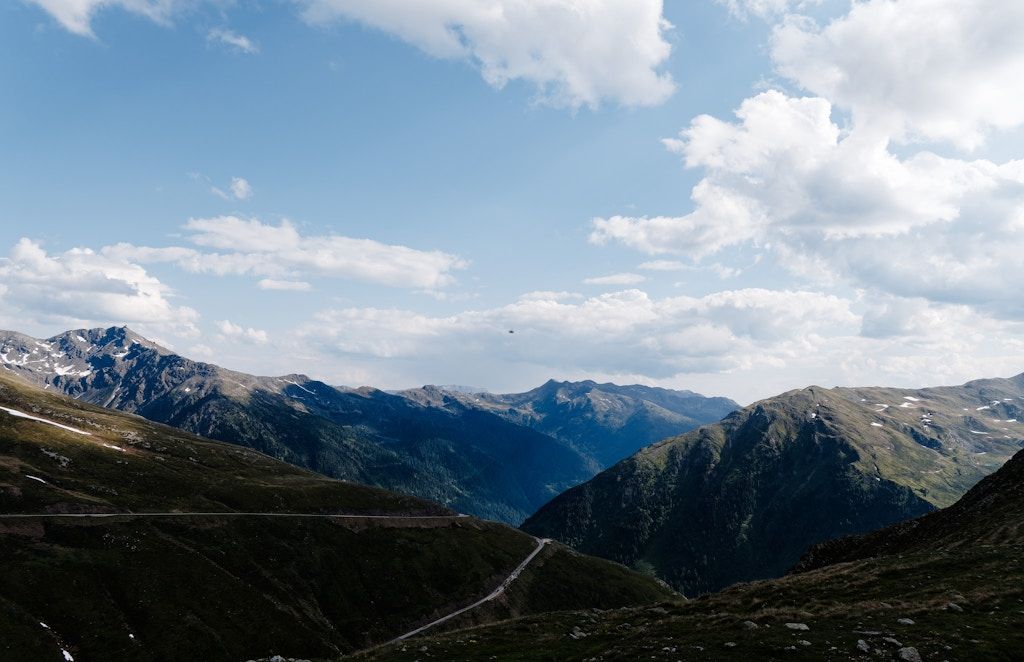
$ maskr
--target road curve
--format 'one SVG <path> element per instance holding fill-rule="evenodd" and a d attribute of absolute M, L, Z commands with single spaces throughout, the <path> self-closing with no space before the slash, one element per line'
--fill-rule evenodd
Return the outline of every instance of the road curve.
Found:
<path fill-rule="evenodd" d="M 387 519 L 400 520 L 459 519 L 469 517 L 465 514 L 449 515 L 412 515 L 408 516 L 394 515 L 317 514 L 313 513 L 266 513 L 244 512 L 118 512 L 109 513 L 0 513 L 0 519 L 57 518 L 106 518 L 129 517 L 276 517 L 338 519 Z M 497 598 L 517 579 L 529 564 L 552 540 L 547 538 L 535 538 L 537 545 L 531 552 L 496 589 L 480 600 L 397 637 L 382 645 L 387 645 L 408 639 Z"/>
<path fill-rule="evenodd" d="M 396 643 L 417 635 L 431 628 L 458 616 L 498 597 L 516 580 L 528 565 L 542 550 L 546 545 L 550 543 L 551 539 L 536 539 L 537 546 L 513 571 L 495 590 L 485 597 L 467 606 L 457 610 L 438 619 L 393 639 L 384 645 Z"/>

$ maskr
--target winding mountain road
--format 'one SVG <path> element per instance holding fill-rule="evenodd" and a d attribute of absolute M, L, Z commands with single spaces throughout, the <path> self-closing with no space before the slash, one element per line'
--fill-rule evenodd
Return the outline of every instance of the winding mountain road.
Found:
<path fill-rule="evenodd" d="M 130 517 L 280 517 L 334 519 L 389 519 L 400 520 L 459 519 L 469 517 L 465 514 L 449 515 L 366 515 L 344 514 L 230 512 L 118 512 L 116 513 L 0 513 L 0 519 L 59 518 L 107 518 Z M 515 582 L 530 563 L 552 540 L 547 538 L 535 538 L 537 545 L 531 552 L 496 589 L 481 599 L 391 640 L 382 645 L 393 644 L 415 636 L 499 597 Z"/>
<path fill-rule="evenodd" d="M 542 550 L 546 545 L 550 543 L 552 539 L 536 539 L 537 546 L 513 571 L 495 590 L 485 597 L 467 606 L 453 612 L 391 640 L 386 645 L 399 642 L 412 637 L 499 597 L 520 575 L 528 565 Z"/>

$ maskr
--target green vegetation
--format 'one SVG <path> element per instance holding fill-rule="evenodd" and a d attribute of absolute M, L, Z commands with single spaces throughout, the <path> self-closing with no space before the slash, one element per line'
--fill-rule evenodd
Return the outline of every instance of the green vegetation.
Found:
<path fill-rule="evenodd" d="M 389 647 L 358 658 L 370 660 L 531 661 L 722 660 L 862 660 L 877 659 L 972 660 L 1015 661 L 1024 658 L 1024 456 L 1023 451 L 950 508 L 861 537 L 833 541 L 812 551 L 800 564 L 801 571 L 778 579 L 742 584 L 686 602 L 667 602 L 658 606 L 609 611 L 572 611 L 533 616 L 427 638 L 405 647 Z"/>
<path fill-rule="evenodd" d="M 89 433 L 82 434 L 0 411 L 0 585 L 0 658 L 7 660 L 60 660 L 62 647 L 78 660 L 243 659 L 279 654 L 310 659 L 327 659 L 384 641 L 488 595 L 537 545 L 532 537 L 499 524 L 460 516 L 432 502 L 331 479 L 279 462 L 251 450 L 196 438 L 181 431 L 44 392 L 6 375 L 0 375 L 0 406 Z M 558 545 L 547 548 L 501 598 L 468 616 L 478 622 L 558 608 L 611 607 L 663 600 L 672 594 L 655 582 L 608 562 L 580 556 Z M 222 515 L 149 516 L 123 515 L 106 518 L 15 518 L 1 514 L 170 513 L 279 513 L 357 515 L 353 518 Z M 535 587 L 542 585 L 557 589 L 553 595 Z"/>
<path fill-rule="evenodd" d="M 737 582 L 779 576 L 788 570 L 811 545 L 842 536 L 870 531 L 949 505 L 983 477 L 1001 466 L 1024 442 L 1023 424 L 1024 377 L 1008 380 L 985 380 L 960 387 L 909 391 L 893 389 L 804 389 L 756 403 L 718 423 L 654 445 L 556 498 L 521 527 L 531 534 L 558 539 L 581 551 L 632 566 L 642 562 L 654 567 L 660 577 L 688 596 L 717 590 Z"/>

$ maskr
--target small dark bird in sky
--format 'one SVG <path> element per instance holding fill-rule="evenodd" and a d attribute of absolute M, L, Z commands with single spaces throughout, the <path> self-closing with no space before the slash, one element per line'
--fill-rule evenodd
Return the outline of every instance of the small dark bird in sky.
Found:
<path fill-rule="evenodd" d="M 510 329 L 508 332 L 509 334 L 513 334 L 515 333 L 514 330 Z"/>

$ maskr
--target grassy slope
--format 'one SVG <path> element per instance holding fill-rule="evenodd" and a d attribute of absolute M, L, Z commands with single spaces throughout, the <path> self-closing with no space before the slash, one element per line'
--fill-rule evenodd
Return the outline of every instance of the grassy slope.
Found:
<path fill-rule="evenodd" d="M 1024 657 L 1024 452 L 1020 453 L 996 474 L 984 480 L 953 507 L 872 534 L 826 544 L 804 559 L 805 571 L 774 580 L 744 584 L 688 602 L 666 603 L 660 607 L 597 612 L 570 612 L 528 617 L 422 640 L 416 649 L 389 648 L 364 657 L 397 661 L 423 659 L 425 652 L 435 659 L 531 661 L 664 660 L 695 659 L 718 660 L 849 660 L 892 659 L 901 647 L 914 647 L 924 660 L 1018 660 Z M 808 630 L 790 630 L 785 623 L 804 623 Z M 574 627 L 588 636 L 573 639 Z"/>
<path fill-rule="evenodd" d="M 503 580 L 536 544 L 531 537 L 501 525 L 469 518 L 444 519 L 451 511 L 419 499 L 324 478 L 245 449 L 196 438 L 171 428 L 45 393 L 7 376 L 0 376 L 0 405 L 92 432 L 89 437 L 0 412 L 0 512 L 250 511 L 419 515 L 430 518 L 411 521 L 225 517 L 73 519 L 0 519 L 0 657 L 6 660 L 58 660 L 63 646 L 79 661 L 119 659 L 242 659 L 279 653 L 310 658 L 330 657 L 389 638 L 483 596 Z M 664 598 L 668 593 L 655 583 L 602 560 L 586 559 L 583 580 L 552 570 L 573 553 L 561 547 L 523 574 L 526 582 L 536 573 L 553 573 L 552 584 L 561 586 L 559 606 L 636 604 Z M 545 610 L 546 596 L 510 595 L 494 617 Z"/>

